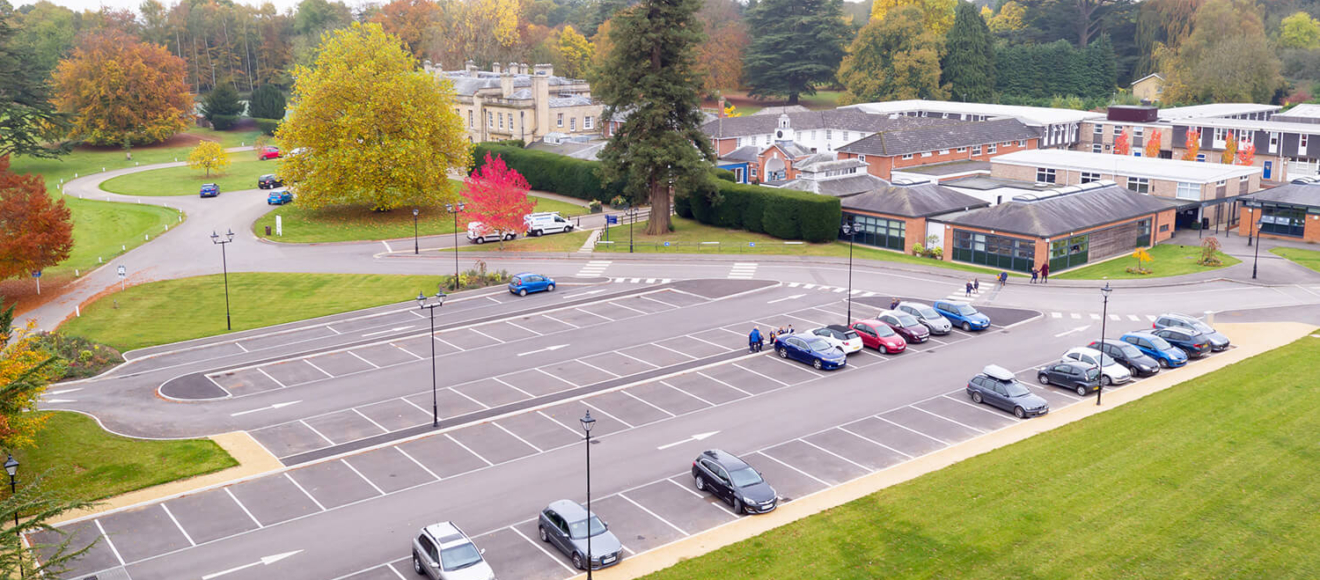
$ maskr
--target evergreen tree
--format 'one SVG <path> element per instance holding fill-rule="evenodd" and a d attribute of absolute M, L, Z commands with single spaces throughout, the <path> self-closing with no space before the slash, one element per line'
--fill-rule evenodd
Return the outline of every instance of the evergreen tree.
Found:
<path fill-rule="evenodd" d="M 72 145 L 64 145 L 57 148 L 49 148 L 45 145 L 68 125 L 66 119 L 57 113 L 48 93 L 47 82 L 49 75 L 38 68 L 38 60 L 32 52 L 19 46 L 16 41 L 15 14 L 7 1 L 0 0 L 0 157 L 14 154 L 38 157 L 53 157 L 67 152 Z"/>
<path fill-rule="evenodd" d="M 284 117 L 286 110 L 286 96 L 274 85 L 269 83 L 258 86 L 253 92 L 249 102 L 249 116 L 254 118 L 279 120 Z"/>
<path fill-rule="evenodd" d="M 991 35 L 988 26 L 978 13 L 974 5 L 968 2 L 960 2 L 955 11 L 955 18 L 946 38 L 946 52 L 941 66 L 943 83 L 949 87 L 950 96 L 954 101 L 973 102 L 991 102 L 994 88 L 994 58 Z"/>
<path fill-rule="evenodd" d="M 231 82 L 226 81 L 221 83 L 203 98 L 202 109 L 203 116 L 217 129 L 224 130 L 232 126 L 238 115 L 243 112 L 243 106 L 236 91 Z"/>
<path fill-rule="evenodd" d="M 1108 34 L 1102 34 L 1085 48 L 1086 75 L 1088 86 L 1085 95 L 1093 98 L 1108 97 L 1112 95 L 1116 89 L 1117 73 L 1117 66 L 1115 54 L 1111 38 Z"/>
<path fill-rule="evenodd" d="M 786 96 L 790 105 L 797 104 L 800 94 L 815 95 L 815 84 L 832 82 L 844 55 L 844 47 L 850 32 L 842 17 L 841 0 L 762 0 L 747 12 L 748 29 L 754 33 L 752 42 L 744 54 L 744 76 L 751 88 L 750 95 L 754 97 Z"/>
<path fill-rule="evenodd" d="M 940 53 L 944 39 L 925 26 L 921 10 L 914 6 L 902 6 L 887 13 L 883 19 L 870 22 L 860 32 L 849 48 L 849 54 L 843 61 L 838 74 L 840 81 L 847 91 L 840 99 L 841 103 L 850 103 L 911 99 L 948 99 L 948 90 L 940 85 Z"/>
<path fill-rule="evenodd" d="M 605 103 L 604 122 L 626 114 L 621 126 L 600 153 L 602 178 L 608 182 L 624 181 L 626 193 L 634 200 L 649 200 L 651 208 L 647 234 L 663 234 L 669 231 L 671 186 L 679 195 L 708 188 L 714 154 L 709 138 L 699 128 L 703 121 L 699 93 L 703 81 L 696 71 L 696 49 L 704 39 L 702 23 L 693 16 L 701 6 L 701 0 L 644 0 L 637 5 L 618 13 L 611 20 L 612 51 L 592 80 L 593 96 Z"/>

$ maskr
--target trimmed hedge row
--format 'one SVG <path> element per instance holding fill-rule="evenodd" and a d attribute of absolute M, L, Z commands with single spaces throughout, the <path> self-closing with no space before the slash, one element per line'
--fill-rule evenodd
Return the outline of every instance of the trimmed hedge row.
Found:
<path fill-rule="evenodd" d="M 532 189 L 546 191 L 585 200 L 596 200 L 606 204 L 614 197 L 623 193 L 623 183 L 603 185 L 597 173 L 598 162 L 576 159 L 553 153 L 491 143 L 478 143 L 473 147 L 474 171 L 484 164 L 486 153 L 501 156 L 507 166 L 518 171 L 528 182 Z"/>
<path fill-rule="evenodd" d="M 281 121 L 277 119 L 253 118 L 257 126 L 265 135 L 272 136 L 274 135 Z"/>

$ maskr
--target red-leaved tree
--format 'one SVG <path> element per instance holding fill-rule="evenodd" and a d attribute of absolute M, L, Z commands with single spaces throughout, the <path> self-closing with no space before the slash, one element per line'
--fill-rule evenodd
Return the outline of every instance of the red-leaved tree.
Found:
<path fill-rule="evenodd" d="M 1162 132 L 1156 128 L 1147 139 L 1144 146 L 1145 152 L 1145 156 L 1149 158 L 1158 158 L 1161 151 L 1162 143 Z"/>
<path fill-rule="evenodd" d="M 1193 129 L 1188 129 L 1185 138 L 1185 152 L 1182 159 L 1188 161 L 1197 161 L 1200 148 L 1200 140 L 1201 134 L 1199 130 Z"/>
<path fill-rule="evenodd" d="M 1113 148 L 1116 155 L 1130 155 L 1130 144 L 1129 129 L 1125 128 L 1120 135 L 1115 138 Z"/>
<path fill-rule="evenodd" d="M 28 275 L 67 259 L 73 246 L 71 214 L 62 200 L 53 200 L 47 195 L 44 181 L 38 176 L 27 174 L 20 175 L 9 171 L 10 161 L 8 156 L 0 157 L 0 280 Z"/>
<path fill-rule="evenodd" d="M 491 231 L 500 231 L 500 249 L 503 250 L 503 242 L 508 233 L 518 231 L 524 224 L 524 216 L 534 210 L 534 204 L 528 197 L 529 185 L 525 178 L 515 170 L 508 168 L 500 155 L 493 156 L 487 152 L 483 165 L 464 179 L 467 212 L 482 224 L 481 236 Z"/>
<path fill-rule="evenodd" d="M 1250 166 L 1254 164 L 1254 156 L 1255 150 L 1254 143 L 1248 142 L 1240 146 L 1237 156 L 1239 165 Z"/>

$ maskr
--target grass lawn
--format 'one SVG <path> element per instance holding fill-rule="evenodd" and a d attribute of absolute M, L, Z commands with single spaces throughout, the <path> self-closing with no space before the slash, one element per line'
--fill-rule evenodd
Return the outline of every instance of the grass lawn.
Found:
<path fill-rule="evenodd" d="M 1268 251 L 1274 254 L 1316 271 L 1320 271 L 1320 251 L 1283 247 L 1275 247 Z"/>
<path fill-rule="evenodd" d="M 101 183 L 101 189 L 112 193 L 143 196 L 197 196 L 201 185 L 205 183 L 216 183 L 222 193 L 243 190 L 256 189 L 259 176 L 277 171 L 279 160 L 259 161 L 253 156 L 241 153 L 231 153 L 231 165 L 221 174 L 213 173 L 208 177 L 204 171 L 181 167 L 172 167 L 120 176 Z"/>
<path fill-rule="evenodd" d="M 221 274 L 148 283 L 105 296 L 83 309 L 81 317 L 71 319 L 59 329 L 66 334 L 80 336 L 125 352 L 133 349 L 202 337 L 225 334 L 225 297 Z M 432 294 L 444 277 L 437 276 L 265 273 L 231 273 L 229 277 L 229 291 L 234 331 L 244 330 L 409 300 L 422 291 Z"/>
<path fill-rule="evenodd" d="M 1051 271 L 1051 277 L 1059 279 L 1094 280 L 1103 279 L 1135 279 L 1169 277 L 1211 271 L 1238 264 L 1240 260 L 1222 253 L 1218 254 L 1223 265 L 1214 267 L 1205 267 L 1197 264 L 1201 254 L 1201 248 L 1196 246 L 1160 244 L 1147 251 L 1152 259 L 1146 266 L 1153 273 L 1145 275 L 1127 273 L 1126 268 L 1136 266 L 1135 258 L 1119 258 L 1055 274 Z"/>
<path fill-rule="evenodd" d="M 209 439 L 177 440 L 144 440 L 121 437 L 104 431 L 92 418 L 72 412 L 45 412 L 49 417 L 43 429 L 37 434 L 35 447 L 18 450 L 15 454 L 22 467 L 19 473 L 19 480 L 30 481 L 35 475 L 54 469 L 46 475 L 49 486 L 78 499 L 92 501 L 168 482 L 209 473 L 237 465 L 236 461 L 217 444 Z"/>
<path fill-rule="evenodd" d="M 1313 372 L 1320 360 L 1320 340 L 1308 338 L 1129 404 L 971 459 L 645 577 L 650 580 L 705 578 L 746 579 L 814 578 L 819 579 L 919 578 L 999 579 L 1010 578 L 1235 578 L 1306 579 L 1320 577 L 1320 558 L 1313 546 L 1320 524 L 1314 510 L 1320 499 L 1320 457 L 1313 438 L 1320 426 L 1320 381 Z"/>
<path fill-rule="evenodd" d="M 301 243 L 378 240 L 410 238 L 414 235 L 411 208 L 401 208 L 388 212 L 375 212 L 364 206 L 345 206 L 313 210 L 299 207 L 295 199 L 294 203 L 279 207 L 261 217 L 254 224 L 253 231 L 258 236 L 285 243 Z M 419 236 L 454 233 L 453 216 L 442 207 L 422 209 L 417 223 Z M 586 214 L 587 208 L 560 201 L 545 198 L 531 197 L 536 203 L 535 212 L 557 211 L 566 216 Z M 275 216 L 282 216 L 283 237 L 274 235 Z M 459 229 L 466 232 L 466 217 L 459 214 Z M 265 226 L 272 227 L 272 236 L 265 236 Z M 455 187 L 461 187 L 461 182 L 454 181 Z"/>
<path fill-rule="evenodd" d="M 528 237 L 520 235 L 516 240 L 504 242 L 503 247 L 505 252 L 552 252 L 556 253 L 575 252 L 581 248 L 591 234 L 587 231 L 574 231 L 569 233 L 553 234 L 544 235 L 539 237 Z M 498 243 L 490 242 L 480 245 L 468 243 L 464 240 L 460 240 L 460 251 L 477 251 L 492 252 L 501 251 Z M 444 252 L 453 250 L 439 250 Z"/>

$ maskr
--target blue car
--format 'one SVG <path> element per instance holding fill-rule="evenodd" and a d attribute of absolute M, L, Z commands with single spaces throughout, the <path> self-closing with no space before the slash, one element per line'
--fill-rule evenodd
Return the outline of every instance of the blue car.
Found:
<path fill-rule="evenodd" d="M 527 272 L 518 274 L 512 277 L 508 287 L 509 291 L 520 296 L 525 296 L 530 293 L 545 291 L 553 291 L 555 287 L 554 279 L 541 275 Z"/>
<path fill-rule="evenodd" d="M 775 340 L 775 349 L 781 358 L 789 358 L 812 365 L 817 369 L 831 370 L 843 367 L 846 363 L 846 357 L 842 350 L 832 345 L 824 339 L 813 336 L 786 335 Z"/>
<path fill-rule="evenodd" d="M 1144 354 L 1156 360 L 1164 368 L 1177 368 L 1185 365 L 1188 360 L 1186 353 L 1159 337 L 1145 332 L 1131 332 L 1123 335 L 1120 340 L 1133 345 Z"/>
<path fill-rule="evenodd" d="M 983 330 L 989 327 L 991 323 L 989 318 L 978 311 L 968 303 L 952 301 L 936 301 L 933 306 L 936 312 L 950 321 L 955 327 L 959 327 L 966 331 Z"/>
<path fill-rule="evenodd" d="M 270 193 L 268 196 L 268 205 L 282 205 L 293 201 L 293 195 L 288 191 L 276 191 Z"/>
<path fill-rule="evenodd" d="M 219 189 L 217 184 L 213 183 L 210 183 L 201 185 L 200 193 L 200 197 L 204 198 L 209 197 L 217 197 L 219 194 Z"/>

